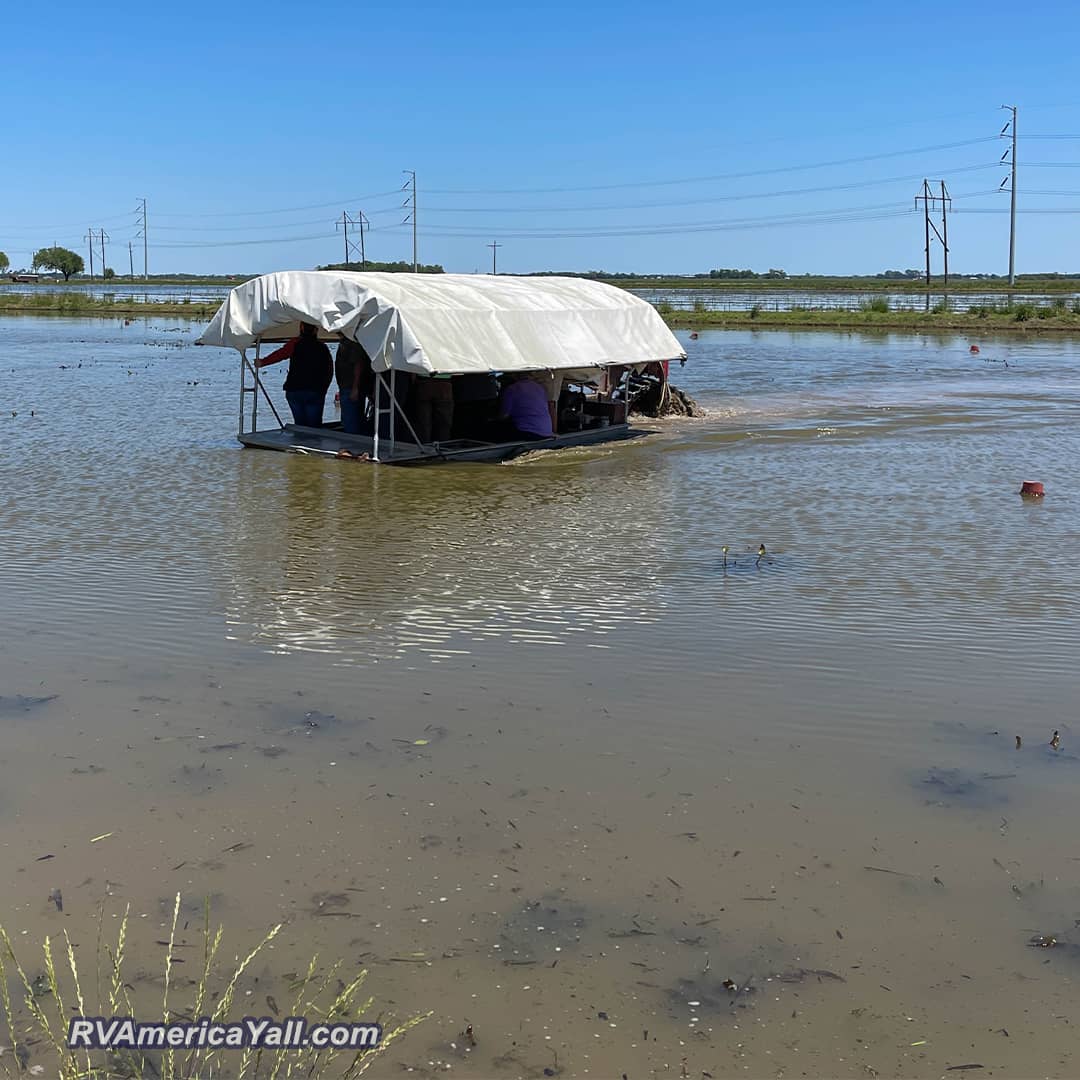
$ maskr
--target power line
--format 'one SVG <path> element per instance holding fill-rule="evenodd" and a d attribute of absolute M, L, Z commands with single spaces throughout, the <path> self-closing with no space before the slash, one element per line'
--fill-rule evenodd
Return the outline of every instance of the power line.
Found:
<path fill-rule="evenodd" d="M 430 207 L 428 214 L 441 215 L 468 213 L 510 214 L 515 213 L 593 213 L 701 205 L 737 201 L 779 198 L 869 188 L 918 179 L 921 174 L 909 174 L 849 183 L 773 191 L 760 191 L 716 196 L 699 199 L 592 206 L 570 206 L 529 208 L 465 207 Z M 231 226 L 193 226 L 159 225 L 158 229 L 172 233 L 214 233 L 231 232 L 250 233 L 273 229 L 299 228 L 312 225 L 322 225 L 325 219 L 320 218 L 286 223 Z M 997 161 L 978 165 L 962 166 L 949 171 L 953 173 L 973 172 L 997 168 Z M 375 214 L 399 214 L 401 207 L 371 211 Z M 365 227 L 370 231 L 371 225 L 365 214 Z"/>
<path fill-rule="evenodd" d="M 391 191 L 375 193 L 342 199 L 336 199 L 325 203 L 252 211 L 218 212 L 212 213 L 170 212 L 158 211 L 158 216 L 171 217 L 192 217 L 201 219 L 210 218 L 249 216 L 261 216 L 282 213 L 301 212 L 307 210 L 325 209 L 347 203 L 354 203 L 392 196 L 399 194 L 399 188 Z"/>
<path fill-rule="evenodd" d="M 748 171 L 684 178 L 628 182 L 614 184 L 541 188 L 479 189 L 457 189 L 437 188 L 427 189 L 429 194 L 503 194 L 558 193 L 580 191 L 597 191 L 644 187 L 676 185 L 746 178 L 828 167 L 836 167 L 921 153 L 928 153 L 980 144 L 996 140 L 994 136 L 985 136 L 974 139 L 834 160 Z"/>
<path fill-rule="evenodd" d="M 891 209 L 874 212 L 818 211 L 803 215 L 789 215 L 772 218 L 757 218 L 707 222 L 670 223 L 661 226 L 619 227 L 597 230 L 529 231 L 501 230 L 496 234 L 503 239 L 547 239 L 612 238 L 660 235 L 681 235 L 752 228 L 840 223 L 845 221 L 866 222 L 909 216 L 914 212 L 911 208 L 898 206 L 894 203 L 888 205 Z M 475 238 L 493 234 L 452 228 L 429 227 L 429 231 L 441 237 Z"/>
<path fill-rule="evenodd" d="M 779 198 L 859 189 L 913 181 L 921 178 L 924 173 L 910 174 L 837 184 L 771 191 L 757 191 L 675 201 L 588 205 L 487 207 L 474 207 L 434 206 L 427 209 L 427 214 L 474 213 L 490 214 L 517 213 L 591 213 L 676 207 L 770 198 Z M 998 168 L 999 161 L 950 168 L 949 173 L 963 173 Z"/>

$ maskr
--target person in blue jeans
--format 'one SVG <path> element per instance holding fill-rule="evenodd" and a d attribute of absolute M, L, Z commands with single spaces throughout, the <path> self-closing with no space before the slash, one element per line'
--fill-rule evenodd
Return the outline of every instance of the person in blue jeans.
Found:
<path fill-rule="evenodd" d="M 366 418 L 367 403 L 374 383 L 374 377 L 371 361 L 363 347 L 358 343 L 342 336 L 335 358 L 335 377 L 338 389 L 341 410 L 342 430 L 350 434 L 371 434 Z"/>
<path fill-rule="evenodd" d="M 333 362 L 328 346 L 319 340 L 316 325 L 301 322 L 299 335 L 257 362 L 260 368 L 288 359 L 289 368 L 284 384 L 285 396 L 297 426 L 321 428 L 326 394 L 333 377 Z"/>

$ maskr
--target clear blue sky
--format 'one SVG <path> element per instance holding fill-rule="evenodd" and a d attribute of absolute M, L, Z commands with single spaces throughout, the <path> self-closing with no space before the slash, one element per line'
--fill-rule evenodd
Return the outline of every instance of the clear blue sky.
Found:
<path fill-rule="evenodd" d="M 1080 6 L 1065 2 L 1021 5 L 967 0 L 931 9 L 854 2 L 745 4 L 619 2 L 338 4 L 9 3 L 4 6 L 0 61 L 5 95 L 0 183 L 0 247 L 21 267 L 35 248 L 56 241 L 85 253 L 87 228 L 105 227 L 109 265 L 126 274 L 137 197 L 149 200 L 151 272 L 252 272 L 305 267 L 343 258 L 333 220 L 343 209 L 369 217 L 368 256 L 379 259 L 411 258 L 411 226 L 402 225 L 404 168 L 418 172 L 420 259 L 463 272 L 490 268 L 489 241 L 499 241 L 499 270 L 576 269 L 697 272 L 724 266 L 855 273 L 920 266 L 923 225 L 912 206 L 923 177 L 945 181 L 956 199 L 949 223 L 952 268 L 963 273 L 1007 269 L 1008 195 L 994 193 L 1005 176 L 1002 102 L 1020 106 L 1018 271 L 1080 270 L 1080 217 L 1080 204 L 1080 139 L 1033 137 L 1080 135 L 1080 86 L 1076 85 Z"/>

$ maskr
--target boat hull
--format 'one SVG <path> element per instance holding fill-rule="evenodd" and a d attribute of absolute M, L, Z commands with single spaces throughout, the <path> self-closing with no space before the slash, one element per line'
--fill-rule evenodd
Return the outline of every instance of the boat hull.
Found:
<path fill-rule="evenodd" d="M 409 465 L 459 461 L 496 462 L 508 460 L 527 452 L 593 445 L 636 438 L 652 433 L 623 424 L 615 425 L 562 434 L 547 439 L 498 443 L 489 443 L 470 440 L 453 440 L 435 445 L 419 446 L 398 440 L 392 450 L 388 439 L 379 439 L 379 464 Z M 281 428 L 239 434 L 238 439 L 246 447 L 333 457 L 343 450 L 353 454 L 374 454 L 373 440 L 370 436 L 350 435 L 333 425 L 316 428 L 288 424 Z"/>

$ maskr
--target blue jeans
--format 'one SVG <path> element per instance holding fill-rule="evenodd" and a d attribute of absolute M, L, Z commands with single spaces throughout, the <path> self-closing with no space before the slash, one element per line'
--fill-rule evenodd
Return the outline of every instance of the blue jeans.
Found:
<path fill-rule="evenodd" d="M 342 390 L 340 398 L 341 418 L 343 432 L 353 434 L 360 434 L 364 413 L 365 401 L 350 401 L 348 390 Z"/>
<path fill-rule="evenodd" d="M 309 427 L 321 428 L 325 398 L 325 392 L 311 391 L 287 391 L 285 395 L 296 425 Z"/>

